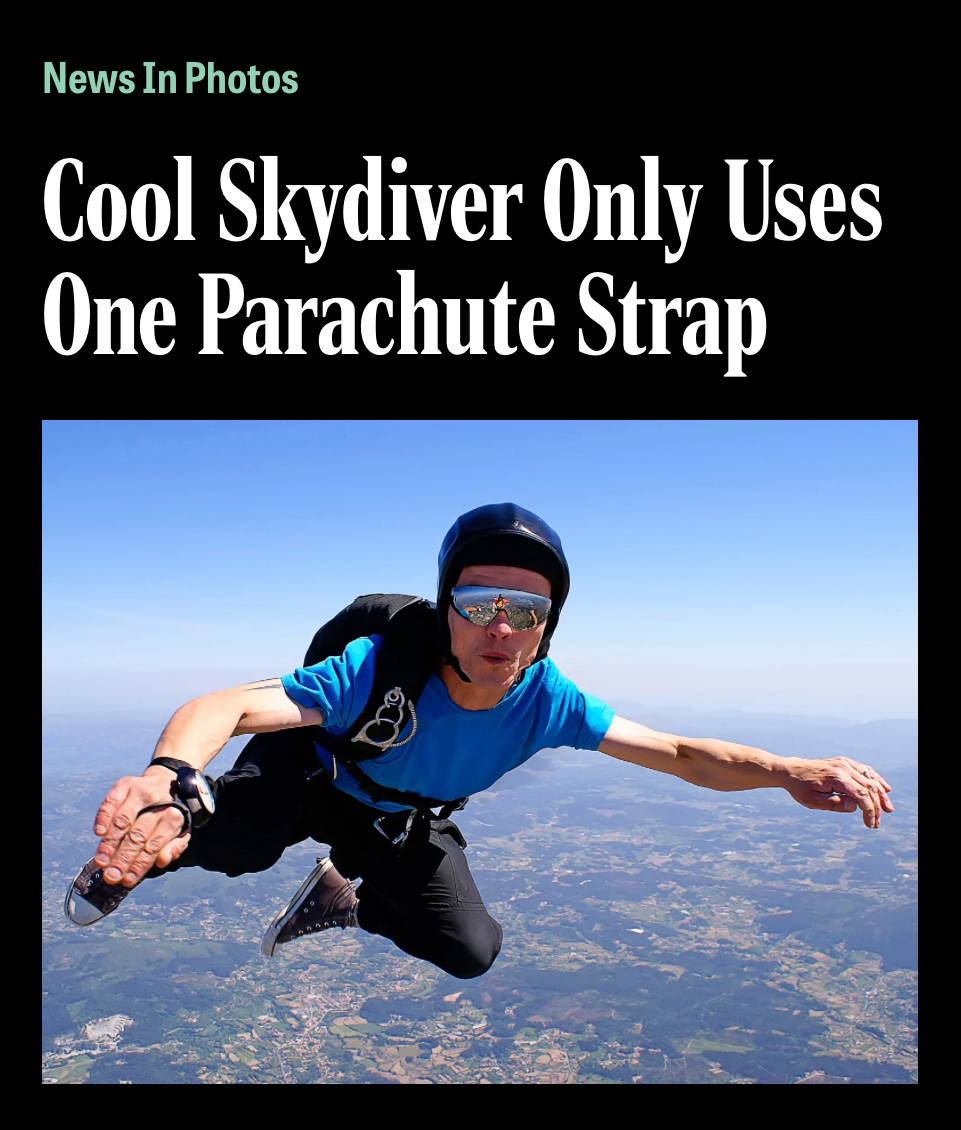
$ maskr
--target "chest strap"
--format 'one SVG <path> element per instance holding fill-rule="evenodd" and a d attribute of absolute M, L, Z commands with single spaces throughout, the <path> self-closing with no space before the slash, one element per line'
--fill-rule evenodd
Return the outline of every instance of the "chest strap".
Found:
<path fill-rule="evenodd" d="M 408 791 L 400 790 L 381 784 L 368 775 L 359 764 L 351 762 L 348 768 L 338 764 L 337 759 L 332 755 L 335 772 L 331 775 L 324 767 L 318 770 L 332 779 L 336 778 L 338 771 L 346 773 L 369 797 L 376 804 L 384 801 L 394 803 L 421 813 L 433 816 L 432 810 L 440 808 L 439 819 L 448 819 L 453 812 L 464 809 L 470 797 L 461 797 L 454 800 L 430 797 Z"/>

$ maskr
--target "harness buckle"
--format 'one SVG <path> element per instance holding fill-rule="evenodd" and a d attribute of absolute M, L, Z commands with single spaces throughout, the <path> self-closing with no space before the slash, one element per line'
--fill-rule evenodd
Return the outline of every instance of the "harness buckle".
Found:
<path fill-rule="evenodd" d="M 413 702 L 408 702 L 400 686 L 385 693 L 383 704 L 377 708 L 375 717 L 363 725 L 355 736 L 351 738 L 351 742 L 364 742 L 384 751 L 404 745 L 414 737 L 417 731 L 417 719 Z M 388 725 L 393 729 L 391 736 L 381 741 L 376 740 L 368 735 L 368 731 L 373 727 Z M 412 725 L 411 733 L 402 741 L 398 742 L 397 739 L 404 724 L 403 710 L 406 703 L 409 712 Z M 386 710 L 396 710 L 398 716 L 396 720 L 382 716 Z"/>
<path fill-rule="evenodd" d="M 394 814 L 386 814 L 374 820 L 374 827 L 391 845 L 396 846 L 403 845 L 407 838 L 417 813 L 417 809 L 411 809 L 404 827 L 398 835 L 392 838 L 388 832 L 383 829 L 382 822 L 390 816 Z"/>

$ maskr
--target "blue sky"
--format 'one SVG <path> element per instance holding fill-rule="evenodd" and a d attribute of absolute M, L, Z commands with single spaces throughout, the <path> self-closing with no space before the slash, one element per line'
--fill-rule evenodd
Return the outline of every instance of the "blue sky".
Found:
<path fill-rule="evenodd" d="M 315 628 L 360 592 L 391 591 L 434 595 L 437 549 L 456 515 L 485 502 L 511 500 L 537 512 L 560 532 L 572 567 L 572 590 L 551 656 L 583 689 L 618 703 L 648 705 L 821 714 L 855 719 L 916 716 L 916 537 L 917 429 L 913 422 L 490 421 L 479 422 L 173 421 L 55 421 L 44 424 L 44 705 L 46 710 L 133 713 L 162 720 L 183 701 L 205 690 L 286 672 L 298 664 Z"/>

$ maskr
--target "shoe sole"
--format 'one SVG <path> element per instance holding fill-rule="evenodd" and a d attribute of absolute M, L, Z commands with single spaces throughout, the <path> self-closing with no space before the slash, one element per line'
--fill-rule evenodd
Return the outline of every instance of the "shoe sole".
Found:
<path fill-rule="evenodd" d="M 319 878 L 333 866 L 331 858 L 318 860 L 318 864 L 311 872 L 285 907 L 272 921 L 265 934 L 261 948 L 264 957 L 273 957 L 276 951 L 276 939 L 287 924 L 292 915 L 298 910 L 303 899 Z"/>
<path fill-rule="evenodd" d="M 69 887 L 64 902 L 64 913 L 73 924 L 83 927 L 93 925 L 117 909 L 132 889 L 117 887 L 111 897 L 117 899 L 116 903 L 107 910 L 88 899 L 86 895 L 90 888 L 89 884 L 84 891 L 81 887 L 81 880 L 93 863 L 92 859 L 79 870 Z M 92 873 L 99 876 L 100 868 Z M 101 885 L 99 878 L 96 882 Z"/>

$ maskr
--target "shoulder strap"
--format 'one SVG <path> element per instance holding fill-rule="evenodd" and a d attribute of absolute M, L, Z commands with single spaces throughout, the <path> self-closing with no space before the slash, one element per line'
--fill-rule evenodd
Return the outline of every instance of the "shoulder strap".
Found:
<path fill-rule="evenodd" d="M 377 757 L 394 746 L 396 738 L 409 722 L 416 729 L 416 703 L 440 657 L 435 609 L 431 603 L 419 597 L 399 594 L 371 594 L 359 597 L 319 629 L 306 653 L 305 666 L 310 666 L 331 655 L 340 655 L 353 639 L 378 634 L 384 641 L 376 659 L 374 681 L 368 701 L 349 730 L 345 734 L 318 733 L 318 740 L 346 770 L 374 802 L 387 801 L 421 810 L 441 808 L 445 817 L 465 804 L 467 798 L 434 798 L 381 785 L 364 772 L 359 763 Z"/>
<path fill-rule="evenodd" d="M 378 634 L 384 641 L 376 660 L 373 686 L 367 702 L 347 732 L 339 735 L 324 733 L 323 744 L 340 762 L 351 763 L 377 757 L 386 751 L 409 722 L 416 726 L 415 704 L 440 657 L 434 606 L 420 597 L 397 594 L 371 594 L 358 598 L 318 630 L 306 654 L 305 665 L 310 666 L 332 655 L 340 655 L 353 639 Z"/>

